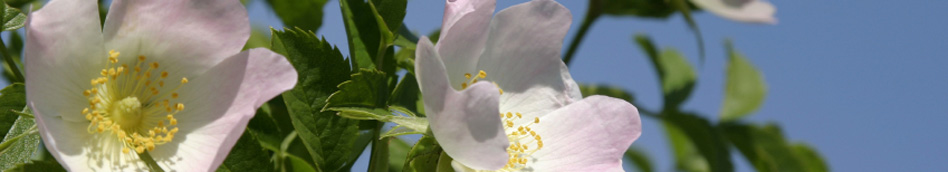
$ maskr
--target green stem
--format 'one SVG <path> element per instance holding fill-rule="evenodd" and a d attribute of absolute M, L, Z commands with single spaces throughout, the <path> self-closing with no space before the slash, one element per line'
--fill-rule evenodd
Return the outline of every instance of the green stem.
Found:
<path fill-rule="evenodd" d="M 588 6 L 586 14 L 577 33 L 572 40 L 563 60 L 566 65 L 569 65 L 573 58 L 579 46 L 587 33 L 589 29 L 592 25 L 601 15 L 601 2 L 598 0 L 590 0 Z"/>
<path fill-rule="evenodd" d="M 381 139 L 373 139 L 372 146 L 372 150 L 370 158 L 369 167 L 367 171 L 372 172 L 388 172 L 388 162 L 389 164 L 388 157 L 389 157 L 388 152 L 388 142 L 390 138 L 383 138 Z M 373 138 L 380 138 L 381 130 L 385 123 L 383 122 L 378 122 L 377 126 L 373 134 Z"/>
<path fill-rule="evenodd" d="M 6 62 L 10 68 L 10 69 L 14 74 L 15 78 L 14 82 L 24 82 L 25 80 L 23 75 L 19 69 L 19 68 L 13 58 L 14 58 L 10 53 L 5 44 L 1 39 L 0 41 L 0 52 Z"/>
<path fill-rule="evenodd" d="M 138 154 L 141 160 L 149 167 L 150 171 L 155 172 L 164 172 L 164 171 L 150 155 L 149 152 L 145 151 L 145 152 Z"/>
<path fill-rule="evenodd" d="M 34 126 L 27 130 L 29 131 L 20 134 L 3 142 L 4 143 L 0 143 L 0 154 L 1 154 L 7 150 L 12 144 L 17 142 L 17 141 L 23 137 L 33 134 L 35 134 L 37 131 L 36 125 L 32 125 Z"/>
<path fill-rule="evenodd" d="M 29 118 L 34 118 L 34 116 L 32 114 L 18 111 L 11 109 L 10 111 L 22 117 Z"/>
<path fill-rule="evenodd" d="M 386 52 L 387 54 L 388 44 L 384 42 L 386 41 L 381 41 L 377 53 L 375 65 L 377 70 L 380 71 L 384 71 L 383 67 L 383 63 L 385 56 Z"/>

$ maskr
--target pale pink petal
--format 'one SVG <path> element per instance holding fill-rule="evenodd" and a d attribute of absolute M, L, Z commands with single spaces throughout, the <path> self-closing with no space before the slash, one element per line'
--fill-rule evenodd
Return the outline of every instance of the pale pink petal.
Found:
<path fill-rule="evenodd" d="M 578 102 L 569 105 L 541 118 L 539 124 L 534 125 L 534 130 L 540 135 L 545 146 L 533 154 L 534 160 L 531 166 L 537 171 L 612 171 L 621 170 L 621 159 L 625 151 L 641 134 L 641 123 L 637 109 L 632 105 L 623 100 L 604 96 L 590 96 Z"/>
<path fill-rule="evenodd" d="M 283 56 L 262 48 L 258 48 L 242 52 L 220 63 L 202 76 L 196 77 L 182 87 L 180 98 L 186 106 L 185 110 L 176 115 L 180 132 L 171 143 L 159 146 L 152 154 L 159 163 L 166 169 L 188 169 L 188 171 L 208 171 L 216 169 L 222 162 L 243 132 L 248 122 L 263 103 L 285 91 L 293 88 L 297 80 L 297 73 L 291 65 Z"/>
<path fill-rule="evenodd" d="M 447 0 L 445 10 L 442 28 L 438 44 L 435 46 L 442 58 L 451 84 L 456 90 L 462 89 L 461 84 L 467 81 L 464 77 L 465 73 L 477 74 L 477 70 L 475 68 L 477 60 L 483 51 L 491 18 L 495 7 L 495 0 Z"/>
<path fill-rule="evenodd" d="M 201 73 L 225 59 L 239 52 L 249 37 L 250 29 L 248 16 L 246 10 L 239 1 L 227 0 L 113 0 L 105 23 L 104 34 L 107 48 L 116 50 L 131 57 L 143 55 L 152 59 L 166 59 L 160 63 L 174 63 L 176 71 L 193 70 L 186 73 Z"/>
<path fill-rule="evenodd" d="M 530 2 L 519 4 L 500 11 L 492 21 L 486 50 L 479 60 L 478 69 L 484 70 L 487 74 L 487 80 L 496 82 L 505 92 L 501 97 L 501 112 L 521 112 L 529 119 L 544 114 L 582 98 L 577 84 L 572 79 L 566 66 L 561 59 L 560 52 L 563 40 L 572 20 L 570 11 L 556 2 L 548 0 L 536 0 Z"/>
<path fill-rule="evenodd" d="M 776 24 L 777 20 L 774 16 L 776 9 L 771 3 L 760 0 L 690 0 L 696 5 L 703 9 L 725 18 L 737 21 L 745 22 L 758 23 Z"/>
<path fill-rule="evenodd" d="M 98 133 L 94 134 L 86 132 L 89 122 L 72 122 L 42 114 L 38 111 L 34 111 L 36 118 L 34 118 L 45 146 L 49 151 L 64 168 L 70 171 L 140 171 L 148 169 L 139 159 L 137 155 L 133 154 L 123 154 L 121 151 L 123 146 L 114 135 L 107 133 Z M 31 102 L 30 106 L 35 108 L 37 105 Z"/>
<path fill-rule="evenodd" d="M 456 161 L 473 168 L 495 170 L 503 167 L 508 159 L 506 149 L 509 143 L 502 127 L 498 109 L 499 99 L 499 91 L 494 85 L 487 82 L 477 82 L 459 93 L 448 85 L 444 66 L 438 54 L 427 37 L 423 37 L 419 42 L 416 52 L 416 66 L 415 71 L 424 97 L 425 109 L 433 134 L 446 153 Z"/>
<path fill-rule="evenodd" d="M 27 99 L 38 104 L 34 111 L 76 122 L 85 120 L 80 111 L 88 104 L 82 103 L 89 101 L 81 94 L 84 90 L 92 87 L 90 80 L 97 76 L 99 71 L 105 64 L 107 60 L 107 52 L 103 47 L 103 40 L 100 30 L 97 1 L 92 0 L 53 0 L 41 9 L 30 14 L 26 27 L 26 39 L 24 54 Z"/>

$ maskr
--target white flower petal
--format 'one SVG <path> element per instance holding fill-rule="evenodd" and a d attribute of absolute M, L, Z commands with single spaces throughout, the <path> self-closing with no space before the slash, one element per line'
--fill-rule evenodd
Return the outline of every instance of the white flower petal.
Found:
<path fill-rule="evenodd" d="M 776 9 L 771 3 L 760 0 L 690 0 L 696 5 L 704 9 L 722 17 L 737 21 L 745 22 L 774 24 L 778 21 L 774 16 Z"/>
<path fill-rule="evenodd" d="M 72 122 L 40 114 L 40 112 L 35 112 L 37 127 L 46 147 L 49 151 L 66 170 L 73 171 L 124 171 L 145 170 L 147 167 L 138 158 L 136 154 L 125 154 L 121 153 L 122 145 L 113 135 L 105 134 L 93 134 L 87 133 L 88 122 Z M 31 108 L 35 106 L 31 102 Z"/>
<path fill-rule="evenodd" d="M 547 0 L 537 0 L 516 5 L 499 12 L 492 21 L 486 50 L 480 59 L 477 68 L 487 72 L 487 79 L 495 82 L 505 91 L 501 98 L 501 112 L 520 112 L 530 118 L 544 114 L 582 98 L 577 84 L 572 79 L 566 66 L 561 59 L 560 53 L 563 39 L 569 28 L 572 17 L 568 9 L 553 1 Z"/>
<path fill-rule="evenodd" d="M 247 123 L 253 116 L 258 108 L 268 100 L 285 91 L 293 88 L 297 80 L 297 74 L 291 65 L 283 56 L 262 48 L 258 48 L 242 52 L 220 63 L 201 77 L 197 77 L 183 87 L 181 91 L 181 100 L 188 107 L 176 116 L 181 133 L 171 143 L 160 146 L 152 154 L 161 165 L 167 169 L 185 169 L 197 171 L 208 171 L 216 169 L 222 162 L 243 132 Z"/>
<path fill-rule="evenodd" d="M 98 7 L 96 1 L 68 0 L 55 0 L 50 2 L 41 9 L 31 13 L 26 25 L 26 40 L 24 53 L 27 99 L 33 102 L 43 102 L 33 110 L 51 116 L 61 116 L 67 120 L 76 122 L 85 120 L 81 113 L 82 108 L 87 107 L 87 99 L 81 94 L 86 89 L 91 88 L 90 80 L 97 76 L 100 69 L 106 62 L 106 51 L 103 47 L 103 41 L 98 14 Z"/>
<path fill-rule="evenodd" d="M 457 90 L 463 89 L 460 84 L 469 80 L 463 77 L 465 73 L 477 73 L 475 68 L 477 60 L 483 51 L 487 38 L 487 34 L 492 15 L 495 7 L 495 0 L 447 0 L 445 10 L 442 28 L 438 44 L 435 46 L 440 54 L 447 69 L 449 79 L 452 86 Z"/>
<path fill-rule="evenodd" d="M 225 59 L 239 52 L 249 37 L 250 31 L 249 20 L 246 10 L 239 1 L 223 0 L 208 1 L 204 0 L 114 0 L 112 4 L 105 23 L 104 32 L 106 47 L 117 50 L 125 56 L 135 57 L 143 55 L 152 59 L 166 59 L 160 63 L 178 62 L 174 68 L 168 69 L 175 71 L 198 70 L 190 73 L 201 73 Z"/>
<path fill-rule="evenodd" d="M 533 128 L 541 137 L 545 146 L 533 155 L 536 159 L 532 166 L 537 171 L 621 171 L 621 159 L 625 151 L 641 134 L 641 123 L 637 109 L 632 105 L 623 100 L 604 96 L 590 96 L 578 102 L 569 105 L 541 118 L 539 124 Z"/>
<path fill-rule="evenodd" d="M 425 36 L 419 42 L 416 52 L 416 72 L 424 98 L 425 108 L 432 132 L 446 153 L 454 159 L 470 167 L 478 169 L 501 169 L 509 159 L 505 149 L 509 146 L 509 141 L 504 133 L 499 115 L 498 104 L 499 91 L 494 85 L 487 82 L 477 82 L 459 93 L 447 85 L 444 67 L 437 52 Z"/>

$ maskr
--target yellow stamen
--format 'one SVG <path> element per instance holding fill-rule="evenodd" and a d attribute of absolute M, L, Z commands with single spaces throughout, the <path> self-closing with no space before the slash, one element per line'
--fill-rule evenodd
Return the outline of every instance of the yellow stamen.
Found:
<path fill-rule="evenodd" d="M 173 116 L 184 109 L 184 103 L 170 103 L 168 96 L 175 98 L 181 96 L 176 91 L 184 84 L 188 82 L 187 78 L 182 78 L 181 85 L 169 90 L 157 89 L 164 86 L 163 79 L 171 75 L 168 71 L 161 71 L 159 62 L 146 62 L 146 56 L 138 56 L 138 61 L 133 67 L 134 71 L 125 70 L 130 69 L 128 64 L 117 64 L 119 52 L 111 50 L 107 59 L 109 64 L 98 73 L 103 76 L 90 79 L 91 88 L 81 92 L 89 100 L 89 107 L 83 108 L 81 112 L 89 122 L 87 129 L 88 133 L 100 133 L 112 135 L 123 144 L 122 153 L 129 153 L 133 150 L 138 153 L 142 153 L 146 151 L 152 151 L 160 145 L 171 142 L 178 130 L 176 126 L 178 122 Z M 152 118 L 157 115 L 167 115 L 167 120 Z M 147 64 L 148 68 L 145 72 L 141 70 L 143 64 Z M 150 86 L 152 82 L 157 82 L 158 86 Z M 160 77 L 151 77 L 151 75 L 159 75 Z M 166 114 L 165 109 L 169 109 Z"/>
<path fill-rule="evenodd" d="M 524 168 L 528 161 L 528 158 L 535 152 L 543 148 L 543 144 L 540 135 L 530 127 L 539 123 L 539 118 L 535 116 L 534 120 L 527 123 L 516 123 L 513 121 L 518 121 L 523 118 L 523 114 L 518 112 L 508 112 L 505 114 L 501 112 L 501 117 L 505 123 L 504 127 L 511 145 L 507 150 L 509 159 L 507 164 L 499 171 L 518 171 Z M 536 146 L 532 146 L 532 144 L 536 144 Z"/>

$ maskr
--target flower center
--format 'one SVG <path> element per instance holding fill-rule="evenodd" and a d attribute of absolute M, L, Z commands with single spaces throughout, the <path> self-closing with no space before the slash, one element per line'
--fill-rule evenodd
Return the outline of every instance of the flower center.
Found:
<path fill-rule="evenodd" d="M 164 80 L 168 77 L 169 73 L 165 71 L 158 72 L 160 66 L 158 62 L 146 63 L 146 56 L 139 56 L 135 66 L 130 71 L 127 64 L 117 65 L 119 53 L 112 50 L 109 54 L 107 66 L 101 70 L 101 76 L 91 80 L 92 88 L 84 91 L 83 95 L 89 99 L 89 107 L 83 109 L 82 113 L 90 123 L 86 130 L 90 133 L 98 133 L 111 135 L 123 144 L 123 153 L 129 153 L 133 150 L 138 153 L 154 150 L 156 145 L 160 145 L 171 142 L 178 130 L 177 126 L 177 119 L 173 116 L 184 109 L 184 103 L 171 103 L 171 100 L 178 98 L 177 90 L 184 84 L 188 82 L 187 78 L 182 78 L 179 86 L 166 90 Z M 142 71 L 142 67 L 147 67 L 146 71 Z"/>
<path fill-rule="evenodd" d="M 517 171 L 525 168 L 529 157 L 535 152 L 539 150 L 543 147 L 542 137 L 530 127 L 534 125 L 539 125 L 540 121 L 538 117 L 534 117 L 533 121 L 523 121 L 531 119 L 523 119 L 523 115 L 519 112 L 509 112 L 500 114 L 503 126 L 511 146 L 507 148 L 509 159 L 506 165 L 498 171 Z M 468 81 L 461 84 L 462 89 L 466 89 L 470 85 L 474 84 L 480 79 L 485 79 L 487 76 L 486 71 L 480 70 L 476 77 L 467 72 L 464 76 Z M 500 94 L 505 92 L 495 82 L 494 85 L 498 87 Z"/>
<path fill-rule="evenodd" d="M 142 115 L 141 112 L 142 106 L 140 102 L 137 97 L 127 97 L 115 103 L 111 107 L 110 114 L 112 114 L 112 118 L 117 124 L 115 125 L 126 126 L 135 126 L 140 124 Z"/>

